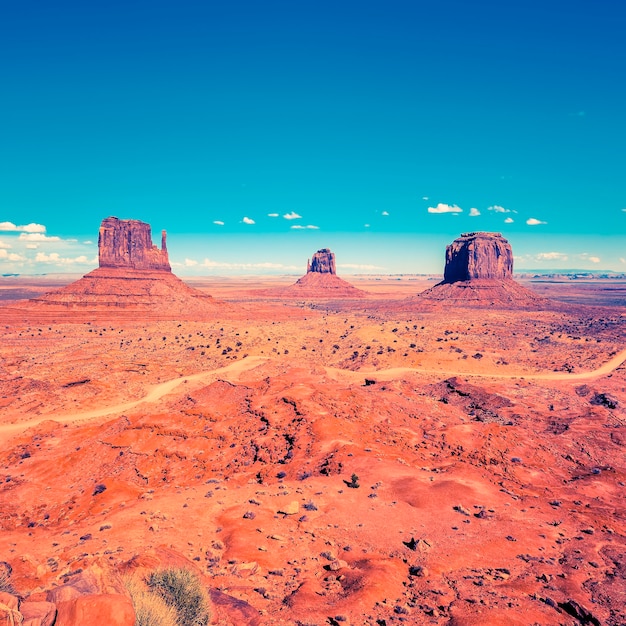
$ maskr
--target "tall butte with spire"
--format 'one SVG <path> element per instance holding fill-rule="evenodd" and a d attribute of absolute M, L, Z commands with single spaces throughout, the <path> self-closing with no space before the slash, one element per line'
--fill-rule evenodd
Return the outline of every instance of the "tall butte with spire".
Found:
<path fill-rule="evenodd" d="M 513 280 L 513 252 L 510 244 L 500 233 L 488 232 L 471 232 L 463 234 L 446 247 L 444 280 L 415 298 L 424 303 L 432 302 L 463 306 L 502 306 L 518 308 L 538 308 L 549 302 Z"/>
<path fill-rule="evenodd" d="M 99 230 L 98 247 L 99 267 L 75 282 L 59 290 L 45 294 L 28 302 L 25 306 L 42 306 L 50 309 L 77 310 L 118 310 L 139 311 L 162 316 L 200 315 L 215 312 L 217 304 L 211 296 L 190 287 L 171 272 L 166 243 L 166 230 L 161 231 L 161 249 L 153 244 L 150 224 L 138 220 L 107 217 L 102 222 Z"/>
<path fill-rule="evenodd" d="M 367 293 L 355 287 L 348 282 L 336 275 L 336 265 L 335 254 L 328 248 L 322 248 L 314 253 L 312 257 L 307 260 L 307 273 L 292 285 L 282 290 L 283 294 L 288 297 L 341 299 L 358 298 L 366 297 Z"/>

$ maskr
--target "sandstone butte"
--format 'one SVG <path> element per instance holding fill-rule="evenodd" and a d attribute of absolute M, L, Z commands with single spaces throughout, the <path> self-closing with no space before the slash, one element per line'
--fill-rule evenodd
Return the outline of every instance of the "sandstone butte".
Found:
<path fill-rule="evenodd" d="M 204 314 L 213 315 L 221 308 L 229 308 L 223 303 L 217 303 L 210 295 L 189 286 L 171 272 L 166 243 L 166 231 L 162 231 L 160 249 L 152 243 L 151 228 L 149 224 L 136 220 L 125 220 L 109 216 L 102 221 L 98 239 L 99 267 L 70 285 L 30 300 L 26 306 L 30 308 L 36 306 L 49 310 L 67 311 L 71 309 L 96 310 L 117 310 L 131 314 L 139 311 L 154 315 L 173 314 L 184 316 Z"/>
<path fill-rule="evenodd" d="M 444 275 L 444 280 L 433 287 L 420 293 L 414 301 L 423 304 L 440 303 L 444 305 L 456 304 L 466 306 L 504 306 L 516 308 L 549 308 L 550 303 L 513 279 L 513 254 L 510 244 L 500 233 L 484 232 L 472 232 L 463 234 L 446 248 Z"/>
<path fill-rule="evenodd" d="M 512 284 L 507 243 L 492 234 L 466 235 L 450 247 L 448 279 L 432 290 L 489 284 L 493 297 L 469 310 L 462 298 L 445 302 L 445 312 L 419 309 L 418 299 L 387 309 L 373 297 L 325 303 L 324 308 L 286 302 L 267 304 L 262 297 L 226 316 L 226 303 L 187 319 L 168 302 L 172 290 L 142 295 L 137 308 L 100 273 L 116 272 L 117 280 L 167 282 L 171 276 L 164 243 L 155 251 L 143 226 L 141 251 L 129 247 L 126 226 L 101 238 L 102 260 L 122 266 L 99 268 L 89 289 L 100 289 L 105 303 L 73 286 L 74 302 L 51 322 L 46 303 L 31 304 L 28 320 L 17 306 L 0 308 L 0 625 L 45 626 L 135 625 L 135 614 L 122 578 L 131 574 L 141 578 L 162 567 L 184 567 L 197 573 L 210 593 L 211 624 L 218 626 L 374 626 L 408 624 L 447 626 L 623 626 L 626 622 L 626 460 L 624 306 L 546 308 L 521 290 L 501 292 Z M 324 249 L 310 261 L 308 275 L 335 277 L 333 253 Z M 147 314 L 149 304 L 164 314 L 153 324 Z M 189 306 L 189 292 L 174 292 Z"/>
<path fill-rule="evenodd" d="M 284 288 L 269 289 L 258 292 L 269 297 L 298 298 L 303 299 L 345 299 L 362 298 L 368 295 L 365 291 L 359 289 L 337 276 L 335 255 L 329 248 L 323 248 L 314 253 L 311 259 L 307 260 L 307 267 L 306 274 L 299 279 L 294 284 Z"/>

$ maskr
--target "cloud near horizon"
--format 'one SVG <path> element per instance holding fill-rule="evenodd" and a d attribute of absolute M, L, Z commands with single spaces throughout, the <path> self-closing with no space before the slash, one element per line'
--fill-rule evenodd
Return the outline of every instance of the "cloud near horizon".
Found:
<path fill-rule="evenodd" d="M 24 241 L 36 242 L 51 241 L 59 241 L 62 239 L 57 236 L 48 236 L 39 232 L 23 232 L 19 235 L 18 239 Z"/>
<path fill-rule="evenodd" d="M 251 225 L 256 223 L 255 222 L 253 219 L 252 219 L 246 216 L 244 216 L 242 222 L 243 220 L 243 223 Z"/>
<path fill-rule="evenodd" d="M 307 226 L 299 225 L 293 225 L 289 228 L 299 230 L 307 230 L 305 229 L 314 230 L 318 230 L 319 228 L 318 226 L 314 225 L 305 225 Z"/>
<path fill-rule="evenodd" d="M 547 222 L 539 220 L 535 218 L 530 218 L 526 220 L 526 224 L 531 226 L 548 224 L 547 223 Z"/>
<path fill-rule="evenodd" d="M 283 218 L 289 220 L 297 219 L 301 219 L 303 217 L 292 210 L 290 213 L 283 214 Z"/>
<path fill-rule="evenodd" d="M 46 227 L 43 225 L 35 223 L 31 223 L 26 225 L 16 225 L 11 222 L 0 222 L 0 231 L 5 232 L 14 232 L 37 233 L 46 233 Z"/>
<path fill-rule="evenodd" d="M 225 224 L 223 221 L 219 220 L 215 220 L 214 219 L 213 224 L 217 225 L 222 226 Z"/>
<path fill-rule="evenodd" d="M 98 261 L 97 257 L 90 260 L 86 255 L 81 255 L 77 257 L 63 257 L 58 253 L 54 252 L 49 254 L 49 255 L 43 252 L 38 252 L 35 257 L 34 261 L 37 263 L 53 264 L 58 265 L 71 265 L 80 264 L 97 263 Z"/>
<path fill-rule="evenodd" d="M 564 253 L 558 252 L 546 252 L 538 253 L 535 258 L 539 261 L 548 260 L 561 260 L 565 261 L 568 260 L 568 255 Z"/>
<path fill-rule="evenodd" d="M 436 207 L 428 207 L 427 212 L 433 214 L 458 213 L 464 211 L 457 205 L 450 205 L 443 203 L 438 203 Z"/>
<path fill-rule="evenodd" d="M 13 262 L 22 261 L 26 260 L 26 258 L 16 253 L 10 253 L 4 248 L 0 247 L 0 260 L 10 261 Z"/>

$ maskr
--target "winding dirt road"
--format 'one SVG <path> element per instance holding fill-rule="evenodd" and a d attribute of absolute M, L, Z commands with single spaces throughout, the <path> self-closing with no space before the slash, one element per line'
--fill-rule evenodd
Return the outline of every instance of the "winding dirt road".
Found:
<path fill-rule="evenodd" d="M 242 359 L 223 367 L 208 371 L 176 378 L 156 385 L 144 396 L 137 400 L 118 404 L 80 413 L 74 413 L 59 415 L 50 415 L 25 422 L 0 425 L 0 434 L 5 435 L 16 434 L 47 420 L 53 420 L 60 423 L 79 422 L 98 417 L 120 413 L 130 410 L 144 403 L 153 403 L 175 390 L 179 385 L 189 382 L 201 381 L 206 382 L 219 378 L 233 382 L 237 381 L 241 373 L 250 370 L 267 361 L 269 357 L 254 356 Z M 614 371 L 626 361 L 626 348 L 595 370 L 575 373 L 561 372 L 551 372 L 527 374 L 509 374 L 453 372 L 421 368 L 400 367 L 381 370 L 347 370 L 328 366 L 324 368 L 329 377 L 337 381 L 353 382 L 360 381 L 367 377 L 380 381 L 390 381 L 412 373 L 456 376 L 479 377 L 501 379 L 549 380 L 572 381 L 590 380 L 609 374 Z"/>

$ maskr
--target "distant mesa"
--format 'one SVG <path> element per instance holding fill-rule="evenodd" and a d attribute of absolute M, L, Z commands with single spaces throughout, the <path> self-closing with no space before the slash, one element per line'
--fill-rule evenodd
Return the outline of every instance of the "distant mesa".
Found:
<path fill-rule="evenodd" d="M 549 302 L 513 280 L 513 255 L 511 245 L 500 233 L 486 232 L 472 232 L 463 234 L 451 244 L 447 246 L 443 281 L 418 295 L 417 299 L 424 303 L 435 302 L 464 306 L 501 306 L 517 308 L 543 308 Z"/>
<path fill-rule="evenodd" d="M 98 243 L 100 267 L 171 271 L 166 244 L 166 231 L 162 230 L 161 250 L 152 243 L 151 228 L 149 224 L 134 219 L 122 220 L 112 216 L 103 220 L 100 227 Z"/>
<path fill-rule="evenodd" d="M 147 223 L 131 219 L 125 220 L 109 216 L 101 222 L 98 239 L 99 267 L 68 286 L 28 301 L 25 305 L 44 307 L 48 310 L 77 310 L 92 311 L 117 309 L 163 316 L 192 316 L 215 312 L 218 304 L 211 296 L 189 286 L 171 272 L 166 245 L 166 234 L 163 230 L 160 249 L 152 243 L 151 228 Z M 219 303 L 220 308 L 226 307 L 225 303 Z"/>

